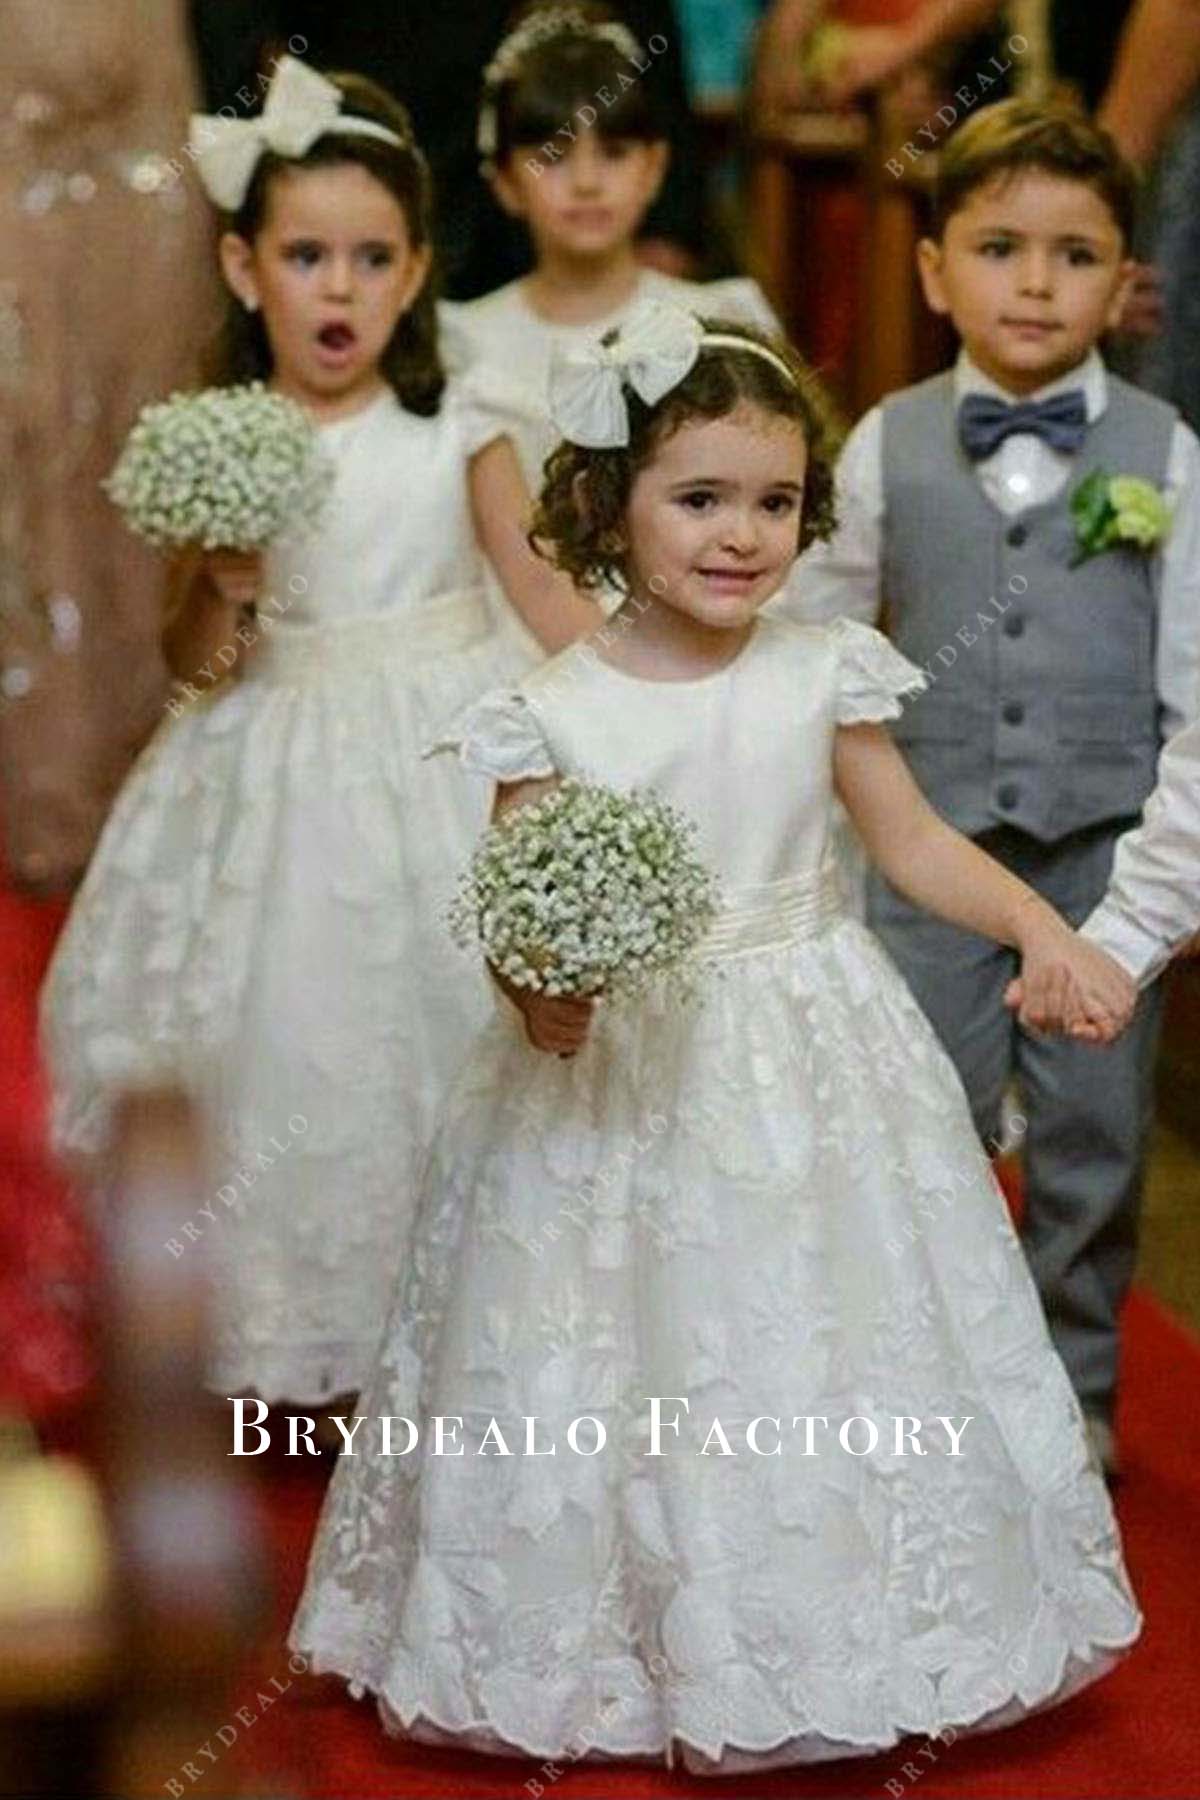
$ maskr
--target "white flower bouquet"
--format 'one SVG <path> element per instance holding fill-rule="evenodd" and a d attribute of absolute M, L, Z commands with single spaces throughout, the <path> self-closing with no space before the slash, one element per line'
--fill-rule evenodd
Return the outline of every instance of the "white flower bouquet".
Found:
<path fill-rule="evenodd" d="M 718 904 L 717 884 L 694 851 L 695 825 L 651 792 L 623 793 L 569 778 L 540 800 L 512 810 L 484 833 L 449 914 L 452 934 L 464 946 L 479 942 L 492 966 L 513 985 L 560 997 L 638 993 L 654 975 L 671 974 L 685 992 L 688 960 L 710 924 Z"/>
<path fill-rule="evenodd" d="M 301 405 L 256 383 L 175 395 L 142 409 L 113 470 L 102 485 L 135 533 L 159 548 L 200 547 L 248 552 L 263 549 L 292 526 L 313 524 L 332 486 L 334 468 L 320 450 L 315 425 Z"/>

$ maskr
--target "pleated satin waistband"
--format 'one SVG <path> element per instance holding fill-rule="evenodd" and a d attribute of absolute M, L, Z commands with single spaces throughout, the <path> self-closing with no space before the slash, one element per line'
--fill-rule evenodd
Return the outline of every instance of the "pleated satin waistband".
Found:
<path fill-rule="evenodd" d="M 287 685 L 352 669 L 369 669 L 397 654 L 407 661 L 419 661 L 464 649 L 486 638 L 493 629 L 480 587 L 452 591 L 386 611 L 317 624 L 260 623 L 260 639 L 250 671 L 254 678 Z"/>
<path fill-rule="evenodd" d="M 845 902 L 835 866 L 829 863 L 814 874 L 785 878 L 765 885 L 734 890 L 726 907 L 722 909 L 698 949 L 698 955 L 707 959 L 719 959 L 777 946 L 818 935 L 829 923 L 845 912 Z"/>

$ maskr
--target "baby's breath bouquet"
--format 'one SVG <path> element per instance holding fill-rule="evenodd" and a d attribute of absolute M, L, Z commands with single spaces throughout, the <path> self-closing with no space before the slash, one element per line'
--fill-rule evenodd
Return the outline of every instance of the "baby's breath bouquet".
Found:
<path fill-rule="evenodd" d="M 144 406 L 104 486 L 134 532 L 159 548 L 198 547 L 242 551 L 262 550 L 291 526 L 311 524 L 332 487 L 333 467 L 321 452 L 315 426 L 301 405 L 256 383 L 173 395 L 168 400 Z"/>
<path fill-rule="evenodd" d="M 484 833 L 450 912 L 451 930 L 459 944 L 480 943 L 490 964 L 514 986 L 557 996 L 637 993 L 656 975 L 669 972 L 686 992 L 686 962 L 710 924 L 718 903 L 715 880 L 694 851 L 695 825 L 651 792 L 620 793 L 605 787 L 568 778 L 539 801 L 512 810 Z"/>

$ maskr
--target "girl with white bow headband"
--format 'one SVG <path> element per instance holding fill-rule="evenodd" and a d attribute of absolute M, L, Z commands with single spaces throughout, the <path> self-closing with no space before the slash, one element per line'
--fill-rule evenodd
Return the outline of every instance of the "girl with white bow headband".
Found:
<path fill-rule="evenodd" d="M 478 146 L 482 171 L 498 203 L 528 234 L 533 266 L 528 274 L 472 301 L 443 303 L 442 314 L 450 363 L 502 374 L 510 388 L 519 383 L 525 403 L 515 397 L 514 437 L 531 490 L 540 488 L 542 464 L 558 438 L 548 409 L 547 378 L 555 351 L 581 346 L 621 324 L 637 308 L 654 300 L 775 330 L 779 326 L 755 281 L 740 277 L 698 283 L 644 263 L 638 242 L 671 158 L 660 97 L 665 39 L 655 36 L 643 44 L 601 5 L 552 4 L 530 8 L 501 42 L 484 74 L 478 120 Z"/>
<path fill-rule="evenodd" d="M 484 817 L 484 797 L 453 768 L 421 763 L 420 746 L 436 724 L 528 661 L 497 636 L 482 597 L 483 550 L 544 646 L 557 649 L 595 615 L 526 545 L 520 523 L 528 499 L 502 425 L 441 369 L 430 280 L 429 178 L 402 108 L 361 77 L 326 78 L 285 57 L 258 119 L 195 119 L 192 137 L 200 176 L 226 220 L 219 250 L 232 301 L 220 380 L 262 379 L 310 411 L 336 475 L 333 496 L 315 533 L 250 557 L 216 553 L 199 560 L 173 629 L 174 665 L 183 679 L 166 722 L 123 790 L 76 905 L 47 985 L 44 1013 L 60 1149 L 80 1157 L 103 1148 L 113 1092 L 133 1080 L 177 1077 L 201 1100 L 215 1132 L 211 1216 L 184 1222 L 163 1255 L 205 1254 L 215 1263 L 216 1345 L 210 1379 L 218 1392 L 314 1404 L 358 1388 L 380 1329 L 388 1286 L 404 1255 L 412 1196 L 437 1102 L 489 1003 L 488 985 L 452 950 L 439 918 Z M 236 662 L 245 678 L 217 681 Z"/>
<path fill-rule="evenodd" d="M 425 1175 L 409 1265 L 327 1498 L 290 1643 L 318 1673 L 333 1669 L 377 1695 L 386 1728 L 422 1740 L 538 1759 L 544 1783 L 582 1757 L 667 1760 L 711 1776 L 889 1750 L 909 1732 L 944 1737 L 1012 1722 L 1102 1675 L 1140 1630 L 1110 1506 L 1088 1459 L 1079 1411 L 954 1071 L 886 954 L 845 905 L 826 857 L 834 783 L 888 877 L 932 909 L 1021 947 L 1029 1017 L 1111 1033 L 1132 1005 L 1132 986 L 1026 887 L 932 814 L 883 728 L 925 685 L 921 672 L 861 623 L 803 627 L 760 611 L 804 543 L 832 526 L 829 448 L 806 373 L 783 344 L 663 308 L 555 366 L 551 401 L 566 442 L 553 455 L 534 530 L 546 554 L 584 585 L 619 584 L 622 608 L 589 638 L 471 708 L 446 746 L 496 783 L 498 811 L 528 804 L 565 776 L 657 792 L 692 818 L 725 900 L 704 944 L 700 996 L 688 1007 L 669 992 L 598 1004 L 520 992 L 479 1040 L 448 1103 Z"/>

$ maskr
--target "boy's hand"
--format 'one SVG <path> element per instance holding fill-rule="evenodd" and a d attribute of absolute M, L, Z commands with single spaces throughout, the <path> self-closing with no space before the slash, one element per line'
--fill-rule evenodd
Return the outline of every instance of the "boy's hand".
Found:
<path fill-rule="evenodd" d="M 1017 1013 L 1021 1024 L 1033 1031 L 1060 1032 L 1087 1042 L 1110 1043 L 1129 1025 L 1137 1000 L 1137 985 L 1116 960 L 1060 923 L 1037 928 L 1022 944 L 1021 974 L 1010 983 L 1003 998 L 1006 1006 Z"/>
<path fill-rule="evenodd" d="M 239 607 L 254 605 L 261 595 L 263 586 L 263 557 L 260 551 L 242 552 L 222 549 L 205 552 L 202 565 L 205 575 L 224 602 Z"/>
<path fill-rule="evenodd" d="M 528 1039 L 535 1048 L 564 1057 L 574 1056 L 583 1045 L 589 1032 L 595 1000 L 591 998 L 553 997 L 531 990 L 517 987 L 489 965 L 489 972 L 499 988 L 522 1014 Z"/>

